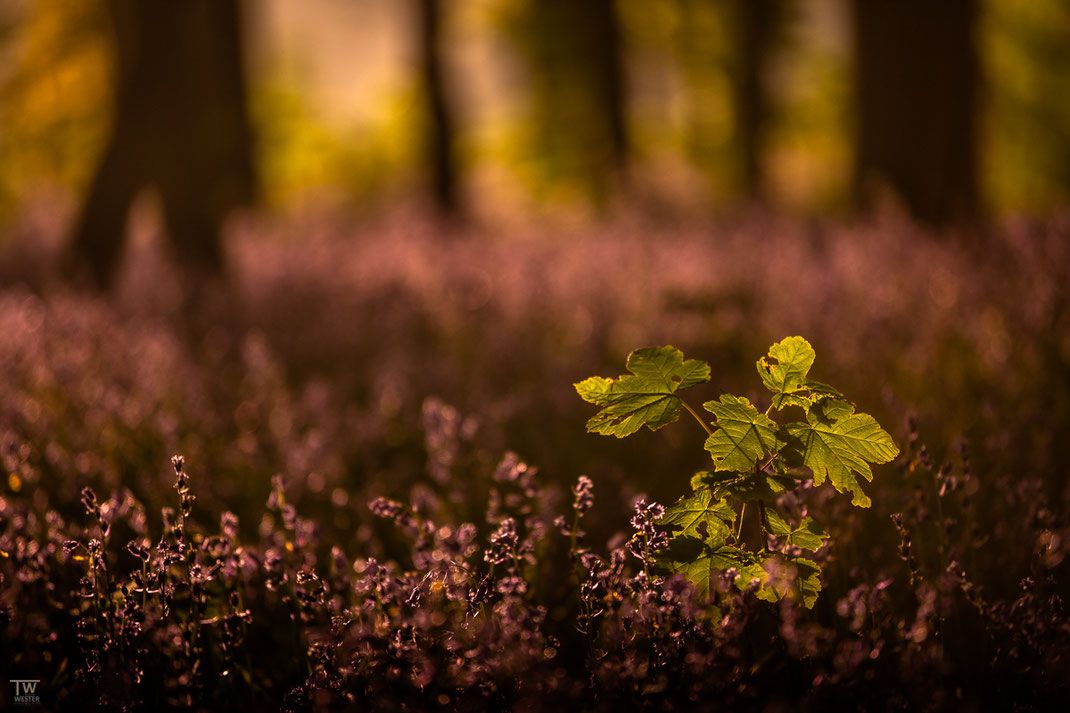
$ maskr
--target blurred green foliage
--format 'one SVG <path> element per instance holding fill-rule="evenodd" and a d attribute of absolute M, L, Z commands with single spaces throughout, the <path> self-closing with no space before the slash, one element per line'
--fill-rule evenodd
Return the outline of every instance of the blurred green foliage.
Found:
<path fill-rule="evenodd" d="M 454 13 L 446 25 L 445 43 L 480 41 L 492 46 L 511 80 L 485 82 L 456 61 L 463 48 L 446 54 L 456 95 L 461 99 L 459 134 L 466 176 L 488 168 L 518 179 L 527 196 L 552 205 L 603 201 L 614 186 L 606 183 L 608 145 L 582 65 L 567 53 L 547 54 L 537 40 L 555 35 L 552 14 L 525 0 L 481 0 L 481 9 Z M 22 205 L 53 187 L 77 196 L 84 189 L 100 151 L 110 115 L 112 72 L 108 19 L 101 1 L 36 0 L 7 3 L 0 15 L 0 222 L 8 222 Z M 627 128 L 633 173 L 645 179 L 659 171 L 679 171 L 716 205 L 730 207 L 743 197 L 738 156 L 739 120 L 731 95 L 738 59 L 733 48 L 737 8 L 730 0 L 653 3 L 617 0 L 627 79 Z M 976 38 L 985 73 L 981 149 L 985 202 L 997 212 L 1043 213 L 1068 201 L 1070 186 L 1070 7 L 1060 0 L 1014 3 L 984 0 Z M 396 76 L 407 77 L 368 96 L 374 118 L 340 122 L 326 117 L 313 87 L 275 75 L 270 58 L 251 62 L 251 83 L 265 193 L 271 206 L 286 206 L 305 194 L 326 191 L 357 202 L 397 196 L 418 186 L 420 119 L 415 62 Z M 847 2 L 786 3 L 767 77 L 772 96 L 762 164 L 769 196 L 774 207 L 811 214 L 835 212 L 847 202 L 850 166 L 850 25 Z M 526 110 L 468 105 L 482 81 L 483 103 L 524 103 Z M 353 43 L 374 29 L 353 26 Z M 502 67 L 480 66 L 478 71 L 502 75 Z M 499 196 L 481 194 L 477 199 L 492 204 Z M 265 29 L 250 21 L 251 32 Z"/>
<path fill-rule="evenodd" d="M 984 139 L 986 151 L 983 177 L 989 198 L 997 209 L 1041 212 L 1070 200 L 1070 5 L 1062 0 L 1038 0 L 1028 3 L 1013 3 L 990 0 L 985 2 L 978 42 L 984 69 L 988 78 Z"/>
<path fill-rule="evenodd" d="M 301 86 L 278 80 L 267 80 L 254 84 L 252 95 L 252 116 L 257 132 L 259 166 L 265 191 L 265 199 L 270 206 L 292 206 L 309 194 L 324 194 L 348 204 L 357 204 L 378 198 L 391 189 L 399 186 L 414 162 L 415 144 L 414 128 L 406 116 L 413 111 L 413 91 L 400 90 L 383 98 L 374 119 L 365 123 L 340 125 L 328 122 L 314 113 Z"/>
<path fill-rule="evenodd" d="M 104 141 L 111 110 L 109 99 L 114 66 L 106 45 L 109 38 L 107 19 L 99 0 L 74 3 L 63 0 L 38 0 L 7 5 L 0 13 L 0 115 L 0 224 L 19 206 L 50 184 L 79 188 L 87 183 Z"/>

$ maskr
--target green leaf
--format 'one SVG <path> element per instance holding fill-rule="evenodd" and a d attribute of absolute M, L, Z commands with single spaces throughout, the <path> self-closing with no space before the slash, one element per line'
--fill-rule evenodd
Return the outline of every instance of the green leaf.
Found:
<path fill-rule="evenodd" d="M 694 585 L 696 594 L 701 597 L 709 593 L 712 578 L 718 570 L 711 557 L 712 550 L 701 539 L 694 537 L 680 536 L 672 538 L 668 547 L 657 552 L 655 556 L 658 568 L 664 573 L 669 574 L 675 573 L 682 574 Z"/>
<path fill-rule="evenodd" d="M 862 507 L 869 507 L 872 501 L 863 491 L 855 475 L 859 475 L 872 482 L 873 474 L 869 463 L 889 463 L 900 453 L 890 435 L 882 429 L 871 415 L 853 413 L 853 406 L 843 401 L 835 401 L 825 407 L 811 408 L 807 414 L 807 423 L 797 422 L 787 424 L 784 429 L 789 438 L 789 444 L 785 451 L 792 452 L 813 473 L 815 485 L 821 485 L 827 477 L 838 491 L 853 494 L 852 503 Z"/>
<path fill-rule="evenodd" d="M 744 566 L 738 570 L 738 575 L 734 583 L 736 587 L 742 591 L 746 590 L 756 579 L 760 583 L 755 592 L 755 596 L 763 601 L 776 602 L 784 595 L 769 585 L 769 574 L 761 561 Z"/>
<path fill-rule="evenodd" d="M 664 516 L 659 520 L 657 524 L 681 528 L 678 533 L 674 533 L 673 537 L 692 536 L 704 541 L 707 545 L 715 549 L 723 545 L 730 531 L 730 526 L 736 518 L 736 513 L 724 499 L 715 499 L 711 490 L 707 488 L 702 488 L 690 496 L 683 497 L 674 505 L 666 509 Z"/>
<path fill-rule="evenodd" d="M 680 416 L 681 402 L 675 392 L 709 380 L 710 369 L 707 363 L 697 360 L 684 360 L 682 352 L 671 346 L 641 348 L 629 354 L 626 367 L 631 374 L 621 376 L 616 380 L 600 377 L 592 377 L 573 385 L 582 399 L 603 407 L 587 423 L 587 431 L 622 438 L 636 432 L 644 425 L 655 430 L 676 420 Z"/>
<path fill-rule="evenodd" d="M 772 534 L 786 538 L 788 543 L 798 547 L 812 551 L 818 550 L 823 544 L 823 540 L 829 537 L 828 533 L 809 516 L 805 516 L 797 528 L 792 528 L 774 509 L 766 508 L 766 514 Z"/>
<path fill-rule="evenodd" d="M 820 577 L 821 570 L 818 564 L 812 560 L 802 557 L 787 557 L 781 556 L 794 570 L 794 576 L 790 578 L 792 583 L 791 594 L 794 598 L 801 599 L 806 608 L 812 608 L 818 597 L 822 588 Z"/>
<path fill-rule="evenodd" d="M 724 394 L 719 401 L 705 402 L 704 408 L 715 415 L 717 430 L 706 439 L 705 446 L 715 463 L 715 470 L 740 472 L 755 469 L 756 461 L 768 453 L 777 451 L 785 444 L 776 437 L 777 424 L 767 416 L 761 413 L 745 398 Z"/>
<path fill-rule="evenodd" d="M 756 563 L 740 568 L 735 584 L 740 590 L 745 590 L 755 579 L 761 583 L 755 593 L 756 597 L 764 601 L 775 602 L 787 596 L 801 600 L 806 608 L 812 608 L 821 590 L 820 569 L 816 562 L 806 558 L 789 556 L 778 553 L 766 553 Z"/>
<path fill-rule="evenodd" d="M 764 473 L 755 474 L 751 473 L 733 482 L 726 484 L 719 492 L 726 496 L 731 496 L 743 501 L 760 500 L 768 502 L 775 501 L 778 496 L 788 490 L 793 489 L 799 484 L 799 480 L 788 476 L 768 475 Z"/>
<path fill-rule="evenodd" d="M 767 355 L 758 360 L 756 366 L 764 385 L 774 394 L 772 400 L 774 406 L 778 411 L 786 406 L 794 405 L 806 408 L 817 400 L 829 396 L 840 397 L 839 392 L 831 386 L 809 379 L 807 375 L 815 359 L 816 354 L 809 342 L 801 337 L 796 336 L 787 338 L 771 346 Z"/>
<path fill-rule="evenodd" d="M 800 477 L 784 473 L 768 474 L 764 472 L 732 473 L 702 471 L 694 475 L 691 480 L 692 489 L 697 490 L 704 487 L 711 488 L 717 497 L 731 496 L 743 501 L 756 500 L 775 501 L 778 496 L 788 490 L 793 489 L 799 485 Z M 773 466 L 779 464 L 774 459 Z"/>
<path fill-rule="evenodd" d="M 734 567 L 738 570 L 753 563 L 755 559 L 753 555 L 741 549 L 729 546 L 712 548 L 697 537 L 679 536 L 672 539 L 668 547 L 658 552 L 656 556 L 659 568 L 664 572 L 684 574 L 693 584 L 697 595 L 702 596 L 708 594 L 712 578 L 727 569 Z"/>
<path fill-rule="evenodd" d="M 854 413 L 854 405 L 846 400 L 839 398 L 829 398 L 821 401 L 809 407 L 808 412 L 814 421 L 824 423 L 830 425 L 842 420 L 850 416 Z"/>
<path fill-rule="evenodd" d="M 820 567 L 812 560 L 801 557 L 791 557 L 777 553 L 752 553 L 733 546 L 710 547 L 697 537 L 680 536 L 672 539 L 669 546 L 657 553 L 657 565 L 663 573 L 682 573 L 693 583 L 697 596 L 707 595 L 714 577 L 732 568 L 738 572 L 733 584 L 740 590 L 746 590 L 755 579 L 760 583 L 754 595 L 765 601 L 775 602 L 786 596 L 792 596 L 802 600 L 806 608 L 812 608 L 821 590 Z"/>
<path fill-rule="evenodd" d="M 807 374 L 815 359 L 816 353 L 805 339 L 796 336 L 787 338 L 771 346 L 766 356 L 758 360 L 757 369 L 764 384 L 773 394 L 773 406 L 779 410 L 785 405 L 808 405 L 809 401 L 798 399 L 794 393 L 807 391 Z"/>
<path fill-rule="evenodd" d="M 706 488 L 718 489 L 723 486 L 728 482 L 738 479 L 740 476 L 734 473 L 715 473 L 708 471 L 699 471 L 692 476 L 690 483 L 693 491 L 697 491 Z"/>

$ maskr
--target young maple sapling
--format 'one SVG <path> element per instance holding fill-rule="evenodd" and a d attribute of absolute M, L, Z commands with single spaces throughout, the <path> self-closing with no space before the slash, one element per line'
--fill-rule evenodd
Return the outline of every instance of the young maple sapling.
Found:
<path fill-rule="evenodd" d="M 614 379 L 593 376 L 574 385 L 581 398 L 602 408 L 587 422 L 587 431 L 622 438 L 637 432 L 644 425 L 654 431 L 677 420 L 685 409 L 706 430 L 705 448 L 712 458 L 713 470 L 696 473 L 691 480 L 692 491 L 667 509 L 657 524 L 670 529 L 669 544 L 654 555 L 662 572 L 683 574 L 693 583 L 698 595 L 710 595 L 714 576 L 734 568 L 736 585 L 742 589 L 757 581 L 757 597 L 772 602 L 791 595 L 812 608 L 821 589 L 819 565 L 799 552 L 819 550 L 829 535 L 810 515 L 795 523 L 776 508 L 779 497 L 812 477 L 815 487 L 828 480 L 837 491 L 851 494 L 854 506 L 869 507 L 871 503 L 858 479 L 873 480 L 870 464 L 889 463 L 900 451 L 889 434 L 869 414 L 855 413 L 855 406 L 833 387 L 807 377 L 816 355 L 808 341 L 795 335 L 773 345 L 756 364 L 760 379 L 773 396 L 764 414 L 746 398 L 727 394 L 702 405 L 715 419 L 708 422 L 678 394 L 710 379 L 710 366 L 701 360 L 685 359 L 681 351 L 671 346 L 650 347 L 633 351 L 626 360 L 627 374 Z M 749 547 L 741 530 L 747 511 L 757 512 L 764 547 Z M 779 549 L 767 546 L 769 536 L 774 536 Z M 804 419 L 791 419 L 800 412 Z"/>

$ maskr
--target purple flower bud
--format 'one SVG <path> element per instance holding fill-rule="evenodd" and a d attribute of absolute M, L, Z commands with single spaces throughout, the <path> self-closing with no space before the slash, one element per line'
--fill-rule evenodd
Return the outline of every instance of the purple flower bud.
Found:
<path fill-rule="evenodd" d="M 237 540 L 239 519 L 233 512 L 227 511 L 221 515 L 220 522 L 222 532 L 231 540 Z"/>
<path fill-rule="evenodd" d="M 145 562 L 149 561 L 150 554 L 148 549 L 136 541 L 132 541 L 127 544 L 126 548 L 129 553 Z"/>
<path fill-rule="evenodd" d="M 500 524 L 498 530 L 490 536 L 491 547 L 484 554 L 484 560 L 492 564 L 500 564 L 508 560 L 518 543 L 515 519 L 506 517 Z"/>
<path fill-rule="evenodd" d="M 498 465 L 493 475 L 493 479 L 498 482 L 516 482 L 527 469 L 526 464 L 522 463 L 516 453 L 509 451 L 503 457 L 501 461 Z"/>
<path fill-rule="evenodd" d="M 283 523 L 283 527 L 288 530 L 292 531 L 297 529 L 297 513 L 296 509 L 292 504 L 286 503 L 281 511 L 281 515 Z"/>
<path fill-rule="evenodd" d="M 496 588 L 499 593 L 505 595 L 522 596 L 527 590 L 527 582 L 519 577 L 511 576 L 500 579 L 498 582 Z"/>
<path fill-rule="evenodd" d="M 81 500 L 86 509 L 89 514 L 96 514 L 99 509 L 99 505 L 97 497 L 94 491 L 86 485 L 81 492 Z"/>
<path fill-rule="evenodd" d="M 596 554 L 588 552 L 583 554 L 581 557 L 581 563 L 583 567 L 593 574 L 596 569 L 601 565 L 601 558 Z"/>
<path fill-rule="evenodd" d="M 573 491 L 575 497 L 573 507 L 576 512 L 581 516 L 593 505 L 593 482 L 585 475 L 581 475 L 578 479 L 576 486 L 574 486 Z"/>
<path fill-rule="evenodd" d="M 369 509 L 375 516 L 386 519 L 390 519 L 394 518 L 402 512 L 403 506 L 398 502 L 382 497 L 377 497 L 368 504 Z"/>

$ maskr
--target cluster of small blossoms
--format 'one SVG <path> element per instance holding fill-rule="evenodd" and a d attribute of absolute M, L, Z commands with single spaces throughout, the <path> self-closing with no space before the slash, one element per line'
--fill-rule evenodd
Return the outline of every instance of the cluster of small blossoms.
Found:
<path fill-rule="evenodd" d="M 907 563 L 911 576 L 911 581 L 914 582 L 918 580 L 919 576 L 919 568 L 914 552 L 911 533 L 908 527 L 904 523 L 903 513 L 892 513 L 891 518 L 894 526 L 898 534 L 899 538 L 897 549 L 900 558 Z"/>
<path fill-rule="evenodd" d="M 652 261 L 648 234 L 617 225 L 573 241 L 444 242 L 427 230 L 381 231 L 335 241 L 265 241 L 262 234 L 235 235 L 243 307 L 254 329 L 233 369 L 182 343 L 158 311 L 161 275 L 139 264 L 128 292 L 111 300 L 7 287 L 0 299 L 0 647 L 14 676 L 38 677 L 57 710 L 271 710 L 286 702 L 310 710 L 428 709 L 763 709 L 1070 710 L 1043 699 L 1066 691 L 1066 575 L 1070 546 L 1061 434 L 1066 433 L 1067 217 L 1015 221 L 993 231 L 986 249 L 934 240 L 899 225 L 829 231 L 785 224 L 771 231 L 762 215 L 759 230 L 712 242 L 704 231 L 667 232 Z M 906 560 L 897 560 L 892 522 L 812 497 L 804 503 L 853 539 L 828 562 L 825 594 L 812 613 L 785 599 L 773 612 L 731 588 L 715 587 L 716 616 L 672 619 L 649 594 L 690 601 L 677 578 L 654 587 L 618 542 L 584 542 L 568 563 L 553 558 L 565 542 L 531 537 L 521 486 L 501 480 L 493 519 L 483 523 L 486 489 L 470 475 L 486 464 L 468 456 L 476 422 L 433 398 L 425 406 L 423 438 L 403 423 L 407 407 L 434 390 L 451 390 L 510 418 L 509 429 L 548 472 L 564 474 L 590 446 L 573 430 L 574 396 L 561 388 L 578 362 L 598 362 L 618 344 L 621 323 L 637 334 L 662 334 L 666 323 L 723 356 L 714 369 L 730 380 L 736 349 L 720 349 L 772 314 L 830 346 L 840 367 L 858 363 L 856 343 L 867 343 L 874 388 L 866 400 L 912 400 L 948 438 L 965 425 L 983 438 L 975 476 L 954 448 L 918 448 L 897 478 L 876 478 L 873 499 L 900 513 Z M 531 566 L 491 574 L 482 554 L 506 517 L 537 549 L 540 570 L 560 573 L 547 587 Z M 184 503 L 158 468 L 179 447 L 216 472 L 180 486 L 199 498 Z M 365 523 L 359 504 L 387 489 L 398 498 L 400 543 Z M 629 471 L 682 473 L 689 460 L 654 447 L 637 453 Z M 261 479 L 275 470 L 296 474 L 285 501 L 264 515 Z M 584 605 L 594 614 L 587 634 L 569 638 Z M 432 495 L 396 492 L 418 477 L 429 481 Z M 920 363 L 953 379 L 910 379 Z M 566 537 L 580 536 L 574 510 L 560 518 Z M 238 542 L 238 518 L 204 519 L 229 508 L 241 515 L 243 542 Z M 742 266 L 711 278 L 711 259 Z M 509 675 L 532 683 L 522 694 L 509 686 Z M 708 305 L 727 329 L 709 330 Z M 339 416 L 367 395 L 371 408 Z M 793 281 L 799 290 L 753 291 Z M 829 279 L 800 282 L 796 276 L 817 271 Z"/>
<path fill-rule="evenodd" d="M 571 489 L 574 497 L 572 506 L 573 516 L 571 523 L 563 515 L 556 518 L 554 524 L 563 535 L 570 537 L 583 537 L 586 533 L 578 527 L 580 520 L 592 506 L 594 501 L 593 492 L 593 483 L 585 474 L 578 477 L 576 485 Z"/>
<path fill-rule="evenodd" d="M 369 508 L 373 515 L 380 518 L 387 519 L 393 519 L 400 515 L 404 509 L 401 503 L 379 496 L 369 503 Z"/>
<path fill-rule="evenodd" d="M 594 500 L 593 495 L 593 482 L 586 476 L 581 474 L 572 490 L 574 497 L 573 510 L 580 516 L 584 515 L 593 505 Z"/>
<path fill-rule="evenodd" d="M 509 516 L 501 521 L 498 528 L 490 537 L 490 546 L 484 553 L 484 558 L 486 562 L 497 565 L 516 559 L 516 553 L 518 545 L 518 539 L 515 520 Z"/>
<path fill-rule="evenodd" d="M 175 455 L 172 459 L 172 465 L 176 475 L 175 487 L 180 497 L 180 507 L 183 517 L 189 517 L 195 497 L 190 491 L 189 486 L 189 476 L 184 470 L 184 457 Z"/>
<path fill-rule="evenodd" d="M 662 529 L 656 528 L 656 523 L 665 513 L 665 507 L 655 502 L 649 502 L 644 498 L 638 498 L 633 507 L 633 513 L 630 522 L 634 531 L 626 546 L 629 552 L 644 564 L 644 572 L 648 565 L 654 564 L 654 553 L 668 546 L 669 542 L 668 534 Z"/>
<path fill-rule="evenodd" d="M 1034 515 L 1048 534 L 1036 556 L 1036 573 L 1022 580 L 1017 599 L 997 600 L 968 578 L 959 550 L 944 572 L 929 572 L 923 560 L 867 581 L 865 571 L 844 573 L 858 584 L 834 600 L 824 616 L 786 598 L 774 606 L 757 599 L 756 583 L 740 592 L 733 571 L 714 577 L 701 595 L 685 578 L 660 571 L 653 556 L 664 544 L 661 506 L 641 498 L 633 505 L 631 539 L 619 536 L 604 557 L 574 528 L 565 529 L 566 541 L 536 525 L 548 499 L 528 468 L 509 455 L 487 474 L 501 491 L 485 523 L 451 524 L 442 497 L 425 488 L 409 499 L 372 498 L 367 506 L 375 516 L 394 523 L 401 538 L 392 552 L 350 558 L 338 544 L 323 552 L 315 524 L 299 516 L 282 477 L 273 478 L 257 541 L 240 543 L 238 516 L 224 511 L 215 527 L 199 527 L 188 471 L 178 458 L 174 468 L 179 507 L 161 511 L 162 529 L 155 545 L 144 509 L 126 490 L 101 500 L 91 488 L 82 493 L 83 525 L 0 498 L 0 576 L 8 588 L 0 614 L 0 641 L 6 649 L 44 652 L 73 672 L 56 708 L 100 707 L 132 710 L 247 709 L 268 705 L 287 711 L 417 710 L 427 706 L 464 709 L 692 710 L 709 702 L 742 709 L 765 705 L 768 690 L 781 691 L 805 709 L 829 709 L 850 700 L 863 708 L 875 699 L 905 708 L 953 709 L 960 699 L 945 695 L 948 679 L 962 686 L 964 700 L 979 700 L 953 662 L 964 642 L 947 628 L 963 595 L 980 623 L 977 635 L 997 646 L 984 671 L 1031 685 L 1033 706 L 1067 691 L 1047 663 L 1070 654 L 1064 607 L 1046 572 L 1067 548 L 1040 506 Z M 593 508 L 593 485 L 581 476 L 572 489 L 571 517 L 575 523 Z M 563 595 L 549 595 L 545 571 L 574 576 Z M 896 523 L 903 531 L 924 526 L 903 514 Z M 932 490 L 949 504 L 963 489 Z M 48 621 L 34 616 L 40 599 L 52 614 Z M 43 544 L 28 534 L 49 531 Z M 905 592 L 913 604 L 904 610 L 900 601 Z M 999 688 L 991 700 L 1010 700 Z M 935 692 L 929 706 L 921 691 Z"/>

